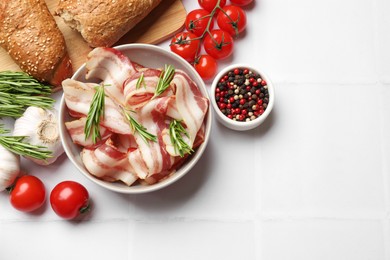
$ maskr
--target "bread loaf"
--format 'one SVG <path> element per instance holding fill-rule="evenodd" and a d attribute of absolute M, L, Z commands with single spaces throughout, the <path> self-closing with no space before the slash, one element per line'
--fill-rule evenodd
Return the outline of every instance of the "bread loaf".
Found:
<path fill-rule="evenodd" d="M 9 54 L 22 70 L 39 80 L 47 82 L 56 87 L 61 85 L 62 80 L 72 76 L 73 71 L 66 47 L 64 38 L 53 17 L 50 13 L 46 5 L 44 0 L 2 0 L 0 3 L 0 44 Z"/>
<path fill-rule="evenodd" d="M 107 47 L 111 46 L 116 42 L 139 22 L 159 4 L 162 0 L 60 0 L 56 12 L 70 27 L 79 31 L 87 43 L 92 47 Z"/>

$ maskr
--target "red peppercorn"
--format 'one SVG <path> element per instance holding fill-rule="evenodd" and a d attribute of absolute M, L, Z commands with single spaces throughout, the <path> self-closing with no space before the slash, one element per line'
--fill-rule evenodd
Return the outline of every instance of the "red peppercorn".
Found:
<path fill-rule="evenodd" d="M 261 99 L 260 98 L 257 102 L 258 105 L 262 105 L 263 104 L 263 100 Z"/>
<path fill-rule="evenodd" d="M 244 105 L 246 101 L 244 100 L 246 99 L 240 99 L 240 104 L 243 105 Z"/>
<path fill-rule="evenodd" d="M 232 114 L 228 114 L 227 116 L 230 120 L 231 119 L 233 118 Z"/>
<path fill-rule="evenodd" d="M 252 76 L 249 80 L 250 83 L 253 83 L 255 80 Z"/>
<path fill-rule="evenodd" d="M 230 97 L 229 99 L 230 103 L 233 103 L 235 101 L 234 98 L 235 97 Z"/>
<path fill-rule="evenodd" d="M 220 103 L 219 107 L 221 108 L 219 109 L 225 109 L 226 108 L 226 104 L 224 103 Z"/>
<path fill-rule="evenodd" d="M 263 86 L 267 85 L 266 81 L 264 80 L 262 80 L 261 83 L 262 87 Z"/>
<path fill-rule="evenodd" d="M 236 114 L 240 114 L 241 110 L 240 108 L 236 108 L 235 111 Z"/>
<path fill-rule="evenodd" d="M 245 109 L 244 108 L 241 112 L 242 115 L 246 115 L 247 114 L 247 110 Z"/>
<path fill-rule="evenodd" d="M 261 92 L 260 88 L 259 90 L 258 88 L 255 92 L 255 94 L 259 95 Z"/>
<path fill-rule="evenodd" d="M 218 88 L 216 88 L 216 91 L 218 94 L 221 90 Z"/>
<path fill-rule="evenodd" d="M 255 80 L 252 84 L 252 86 L 256 87 L 257 85 L 258 87 L 258 82 L 256 81 Z"/>
<path fill-rule="evenodd" d="M 231 109 L 232 107 L 231 103 L 228 103 L 226 106 L 226 108 Z"/>
<path fill-rule="evenodd" d="M 237 75 L 240 73 L 239 69 L 234 69 L 234 74 Z"/>
<path fill-rule="evenodd" d="M 243 73 L 244 75 L 249 73 L 249 70 L 248 69 L 244 69 Z"/>

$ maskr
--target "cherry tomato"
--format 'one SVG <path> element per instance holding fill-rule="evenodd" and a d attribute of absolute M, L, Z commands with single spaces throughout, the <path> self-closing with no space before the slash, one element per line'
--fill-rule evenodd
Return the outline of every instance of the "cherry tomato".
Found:
<path fill-rule="evenodd" d="M 218 29 L 219 30 L 212 30 L 204 39 L 204 48 L 207 53 L 211 56 L 216 59 L 223 59 L 229 57 L 232 53 L 233 51 L 234 41 L 232 37 L 229 33 L 226 32 Z"/>
<path fill-rule="evenodd" d="M 181 32 L 177 34 L 176 34 L 171 41 L 170 47 L 171 51 L 177 54 L 189 62 L 193 62 L 195 59 L 199 50 L 200 45 L 200 41 L 195 34 L 188 32 Z"/>
<path fill-rule="evenodd" d="M 195 61 L 194 66 L 196 70 L 203 79 L 206 80 L 210 79 L 214 77 L 217 71 L 218 66 L 216 60 L 212 57 L 208 55 L 202 55 L 197 59 Z"/>
<path fill-rule="evenodd" d="M 188 13 L 188 14 L 185 21 L 185 28 L 190 32 L 196 35 L 197 36 L 201 36 L 207 27 L 208 23 L 211 18 L 209 12 L 203 9 L 196 9 Z M 211 30 L 213 27 L 213 22 L 211 22 L 210 25 L 209 29 Z"/>
<path fill-rule="evenodd" d="M 34 176 L 28 175 L 24 175 L 16 180 L 15 186 L 10 193 L 10 202 L 12 206 L 16 209 L 20 211 L 26 212 L 30 212 L 35 210 L 41 207 L 45 203 L 46 193 L 45 188 L 43 182 L 38 178 Z"/>
<path fill-rule="evenodd" d="M 73 219 L 81 214 L 86 213 L 89 209 L 89 194 L 87 190 L 84 186 L 77 182 L 71 181 L 63 181 L 55 186 L 51 192 L 50 197 L 50 203 L 52 208 L 57 215 L 65 219 Z"/>
<path fill-rule="evenodd" d="M 241 6 L 245 6 L 248 5 L 254 1 L 252 0 L 230 0 L 231 3 L 235 5 Z"/>
<path fill-rule="evenodd" d="M 241 8 L 237 6 L 229 5 L 228 5 L 223 8 L 224 12 L 220 12 L 217 16 L 217 23 L 220 29 L 221 29 L 229 33 L 234 37 L 237 37 L 239 33 L 243 31 L 246 28 L 247 20 L 245 11 Z"/>
<path fill-rule="evenodd" d="M 201 7 L 209 12 L 212 12 L 216 5 L 217 5 L 218 1 L 219 0 L 198 0 L 198 2 Z M 226 5 L 226 0 L 220 0 L 219 5 L 221 8 Z"/>

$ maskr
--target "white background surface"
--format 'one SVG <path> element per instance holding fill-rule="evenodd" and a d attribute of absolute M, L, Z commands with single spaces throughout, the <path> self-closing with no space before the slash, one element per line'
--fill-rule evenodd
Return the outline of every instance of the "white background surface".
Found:
<path fill-rule="evenodd" d="M 231 63 L 244 62 L 264 70 L 274 82 L 276 90 L 276 103 L 270 118 L 261 127 L 249 132 L 235 132 L 214 121 L 211 139 L 204 155 L 196 167 L 182 179 L 168 188 L 145 195 L 121 195 L 100 188 L 82 176 L 64 155 L 55 165 L 43 168 L 24 161 L 24 169 L 44 180 L 48 193 L 58 182 L 69 179 L 78 181 L 87 187 L 93 202 L 93 210 L 83 221 L 65 221 L 56 216 L 47 202 L 45 208 L 33 214 L 20 213 L 10 206 L 7 193 L 0 194 L 0 259 L 114 259 L 119 260 L 194 259 L 337 260 L 390 260 L 390 22 L 390 1 L 386 0 L 256 0 L 255 4 L 247 9 L 249 28 L 236 42 L 234 56 L 220 64 L 221 68 Z M 190 10 L 197 8 L 197 0 L 184 0 L 184 5 Z M 168 41 L 159 45 L 168 49 Z"/>

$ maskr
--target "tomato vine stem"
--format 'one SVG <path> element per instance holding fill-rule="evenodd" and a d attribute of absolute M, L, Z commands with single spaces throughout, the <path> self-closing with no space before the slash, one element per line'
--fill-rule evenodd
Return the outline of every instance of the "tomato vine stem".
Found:
<path fill-rule="evenodd" d="M 210 27 L 213 20 L 215 14 L 218 10 L 222 11 L 231 22 L 231 23 L 234 28 L 236 36 L 236 38 L 238 34 L 237 21 L 234 21 L 223 9 L 220 5 L 221 0 L 218 0 L 215 6 L 211 12 L 207 15 L 201 17 L 193 21 L 198 21 L 204 19 L 209 18 L 206 28 L 203 33 L 199 36 L 195 38 L 187 40 L 185 41 L 190 41 L 201 40 L 206 36 L 204 35 L 208 34 L 215 45 L 217 49 L 221 49 L 222 46 L 229 44 L 229 42 L 224 42 L 223 39 L 220 43 L 215 40 L 212 35 L 210 31 Z M 196 57 L 198 57 L 201 50 L 201 48 L 199 48 L 196 53 Z M 197 60 L 196 58 L 195 61 Z"/>

